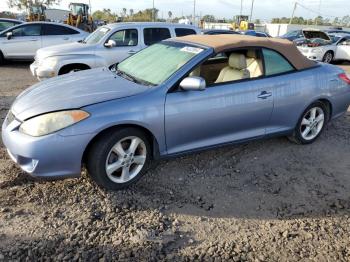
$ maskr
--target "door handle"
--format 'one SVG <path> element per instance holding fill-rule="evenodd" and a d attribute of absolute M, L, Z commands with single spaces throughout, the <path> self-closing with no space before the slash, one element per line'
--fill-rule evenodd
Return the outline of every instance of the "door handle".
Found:
<path fill-rule="evenodd" d="M 129 53 L 127 54 L 134 54 L 138 51 L 131 50 L 127 52 Z"/>
<path fill-rule="evenodd" d="M 273 95 L 272 94 L 271 92 L 262 91 L 258 96 L 258 98 L 263 99 L 265 99 Z"/>
<path fill-rule="evenodd" d="M 34 41 L 32 42 L 38 41 L 38 39 L 30 39 L 30 41 Z"/>
<path fill-rule="evenodd" d="M 69 37 L 64 37 L 63 40 L 69 40 Z"/>

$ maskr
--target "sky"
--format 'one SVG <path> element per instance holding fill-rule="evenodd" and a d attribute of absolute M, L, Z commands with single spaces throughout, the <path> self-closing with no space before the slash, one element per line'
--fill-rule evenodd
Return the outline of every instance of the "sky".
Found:
<path fill-rule="evenodd" d="M 350 14 L 350 9 L 349 0 L 298 0 L 302 5 L 314 11 L 309 11 L 299 6 L 297 8 L 295 15 L 310 18 L 317 16 L 318 11 L 323 17 L 327 17 L 331 19 L 337 16 L 340 17 Z M 240 13 L 240 6 L 241 0 L 196 0 L 196 15 L 212 14 L 218 18 L 231 18 Z M 291 16 L 295 0 L 255 0 L 254 4 L 253 19 L 269 20 L 274 17 Z M 92 11 L 105 8 L 109 8 L 114 12 L 121 13 L 123 8 L 132 9 L 136 12 L 146 8 L 152 8 L 152 0 L 91 0 Z M 193 13 L 193 6 L 194 0 L 154 0 L 156 9 L 160 9 L 159 16 L 166 18 L 169 10 L 173 12 L 173 16 L 190 15 Z M 68 9 L 69 2 L 82 2 L 89 3 L 89 0 L 62 0 L 60 4 L 57 8 Z M 243 0 L 243 14 L 249 15 L 251 6 L 252 0 Z M 7 6 L 7 0 L 0 0 L 0 11 L 9 10 Z"/>

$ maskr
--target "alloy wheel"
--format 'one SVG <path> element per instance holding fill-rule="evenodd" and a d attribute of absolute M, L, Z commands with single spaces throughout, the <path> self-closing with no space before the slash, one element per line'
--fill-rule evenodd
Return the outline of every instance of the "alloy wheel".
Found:
<path fill-rule="evenodd" d="M 313 107 L 304 114 L 300 127 L 300 131 L 302 138 L 308 141 L 309 141 L 315 138 L 321 131 L 323 127 L 325 120 L 325 114 L 322 108 L 318 107 Z"/>
<path fill-rule="evenodd" d="M 331 62 L 333 58 L 333 57 L 332 53 L 328 52 L 325 54 L 324 61 L 326 63 L 331 63 Z"/>
<path fill-rule="evenodd" d="M 122 139 L 115 144 L 110 151 L 107 157 L 106 161 L 105 170 L 108 177 L 112 181 L 116 183 L 125 183 L 133 179 L 139 174 L 146 162 L 147 151 L 145 143 L 141 138 L 135 136 L 131 136 Z"/>

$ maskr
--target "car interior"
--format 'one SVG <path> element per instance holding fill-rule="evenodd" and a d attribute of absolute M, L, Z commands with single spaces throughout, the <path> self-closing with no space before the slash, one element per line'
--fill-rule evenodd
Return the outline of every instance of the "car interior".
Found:
<path fill-rule="evenodd" d="M 214 57 L 210 58 L 192 71 L 188 76 L 199 76 L 205 79 L 208 86 L 225 82 L 240 80 L 250 78 L 254 78 L 262 76 L 263 72 L 263 65 L 260 53 L 257 49 L 243 49 L 225 53 L 220 53 Z"/>

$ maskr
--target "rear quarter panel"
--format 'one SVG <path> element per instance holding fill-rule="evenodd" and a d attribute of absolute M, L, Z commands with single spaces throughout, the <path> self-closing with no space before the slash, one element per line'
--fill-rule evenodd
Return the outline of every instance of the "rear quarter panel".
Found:
<path fill-rule="evenodd" d="M 350 87 L 346 83 L 339 79 L 338 75 L 344 71 L 335 66 L 320 63 L 317 67 L 281 76 L 273 77 L 271 79 L 275 78 L 274 97 L 274 107 L 269 128 L 267 129 L 267 133 L 285 132 L 288 131 L 292 132 L 305 109 L 314 102 L 322 99 L 327 100 L 331 103 L 332 111 L 331 118 L 337 117 L 346 111 L 350 103 Z M 279 82 L 285 82 L 281 86 Z M 277 80 L 282 77 L 284 79 Z"/>

